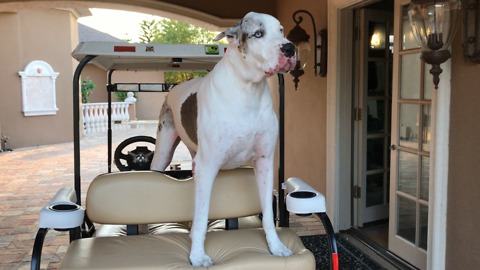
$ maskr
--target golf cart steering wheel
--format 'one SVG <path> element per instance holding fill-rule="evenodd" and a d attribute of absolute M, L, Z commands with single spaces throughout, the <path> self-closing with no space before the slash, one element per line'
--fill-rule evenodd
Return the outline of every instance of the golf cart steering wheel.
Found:
<path fill-rule="evenodd" d="M 138 145 L 134 150 L 128 151 L 125 154 L 124 149 L 128 146 L 135 143 L 147 143 L 147 145 L 153 145 L 154 150 L 156 139 L 148 136 L 136 136 L 127 139 L 120 143 L 116 149 L 114 155 L 114 160 L 115 164 L 120 171 L 128 171 L 135 170 L 139 171 L 144 170 L 149 170 L 154 155 L 154 151 L 149 149 L 148 146 Z"/>

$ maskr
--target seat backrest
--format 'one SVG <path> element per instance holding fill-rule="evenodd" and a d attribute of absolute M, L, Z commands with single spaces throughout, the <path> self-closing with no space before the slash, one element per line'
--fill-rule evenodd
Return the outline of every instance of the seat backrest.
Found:
<path fill-rule="evenodd" d="M 159 172 L 151 171 L 132 171 L 130 172 L 119 172 L 100 175 L 93 180 L 88 189 L 86 200 L 86 212 L 92 222 L 104 224 L 148 224 L 168 222 L 184 222 L 193 220 L 195 179 L 178 180 Z M 209 219 L 217 219 L 241 217 L 255 215 L 261 212 L 261 208 L 253 169 L 249 168 L 241 168 L 232 170 L 220 171 L 215 181 L 210 202 Z"/>

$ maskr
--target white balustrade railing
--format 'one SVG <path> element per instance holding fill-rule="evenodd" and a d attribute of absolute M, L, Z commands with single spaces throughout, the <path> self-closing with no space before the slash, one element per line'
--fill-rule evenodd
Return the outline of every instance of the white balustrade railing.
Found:
<path fill-rule="evenodd" d="M 82 104 L 82 110 L 83 128 L 84 134 L 91 134 L 101 132 L 106 132 L 108 128 L 108 105 L 107 101 L 102 103 L 88 103 Z M 112 125 L 112 130 L 125 129 L 129 128 L 129 125 L 125 125 L 117 124 L 123 121 L 128 121 L 130 117 L 128 109 L 131 103 L 125 102 L 112 102 L 112 113 L 111 117 Z"/>

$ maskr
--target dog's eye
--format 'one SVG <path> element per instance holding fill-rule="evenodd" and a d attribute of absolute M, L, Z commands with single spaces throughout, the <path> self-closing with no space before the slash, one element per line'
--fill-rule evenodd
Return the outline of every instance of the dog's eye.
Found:
<path fill-rule="evenodd" d="M 252 35 L 256 38 L 260 38 L 263 37 L 263 32 L 259 30 L 258 30 Z"/>

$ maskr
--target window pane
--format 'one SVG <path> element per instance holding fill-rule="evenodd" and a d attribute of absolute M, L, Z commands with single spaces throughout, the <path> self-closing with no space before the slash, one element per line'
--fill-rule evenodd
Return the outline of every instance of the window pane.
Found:
<path fill-rule="evenodd" d="M 398 178 L 398 190 L 406 193 L 413 196 L 417 197 L 417 182 L 418 160 L 418 155 L 402 151 L 399 151 Z"/>
<path fill-rule="evenodd" d="M 384 96 L 386 88 L 386 78 L 387 80 L 386 74 L 387 70 L 386 63 L 382 61 L 369 61 L 368 64 L 368 96 Z"/>
<path fill-rule="evenodd" d="M 368 134 L 381 133 L 385 132 L 384 124 L 385 126 L 385 102 L 384 100 L 380 100 L 370 99 L 372 100 L 368 100 L 367 109 L 368 116 L 367 125 L 367 130 Z"/>
<path fill-rule="evenodd" d="M 402 50 L 406 50 L 411 49 L 418 48 L 420 47 L 418 43 L 416 41 L 413 34 L 410 24 L 408 14 L 408 5 L 406 5 L 402 7 Z"/>
<path fill-rule="evenodd" d="M 384 172 L 376 174 L 371 175 L 367 175 L 367 189 L 366 206 L 368 207 L 376 205 L 380 205 L 384 203 L 385 192 L 384 181 Z"/>
<path fill-rule="evenodd" d="M 420 205 L 420 222 L 419 243 L 419 247 L 425 250 L 427 250 L 428 235 L 428 206 L 422 205 Z"/>
<path fill-rule="evenodd" d="M 387 181 L 386 182 L 386 202 L 387 204 L 390 203 L 390 197 L 389 199 L 390 193 L 390 172 L 391 171 L 387 170 L 386 177 Z"/>
<path fill-rule="evenodd" d="M 416 204 L 415 202 L 400 196 L 398 196 L 398 201 L 397 218 L 398 222 L 397 227 L 397 235 L 402 237 L 411 243 L 415 244 L 416 222 Z"/>
<path fill-rule="evenodd" d="M 400 118 L 399 120 L 400 124 L 399 135 L 400 141 L 400 145 L 414 149 L 418 149 L 418 119 L 417 119 L 419 112 L 419 105 L 413 104 L 400 104 Z"/>
<path fill-rule="evenodd" d="M 368 56 L 371 57 L 385 57 L 386 46 L 389 41 L 386 32 L 386 24 L 382 22 L 369 22 L 369 33 L 370 43 L 369 41 Z"/>
<path fill-rule="evenodd" d="M 393 75 L 393 64 L 391 60 L 389 63 L 388 61 L 388 86 L 387 88 L 388 92 L 387 96 L 390 97 L 392 96 L 392 92 L 393 78 L 392 73 Z"/>
<path fill-rule="evenodd" d="M 401 55 L 401 79 L 400 94 L 400 98 L 405 99 L 420 99 L 421 66 L 420 53 L 414 53 L 416 54 Z"/>
<path fill-rule="evenodd" d="M 421 165 L 421 174 L 420 193 L 420 199 L 427 201 L 429 200 L 429 166 L 430 158 L 428 157 L 421 157 L 422 162 Z"/>
<path fill-rule="evenodd" d="M 384 149 L 386 148 L 384 143 L 385 141 L 384 137 L 380 137 L 382 138 L 377 138 L 367 139 L 367 170 L 384 169 Z"/>
<path fill-rule="evenodd" d="M 389 151 L 387 155 L 387 164 L 386 162 L 388 169 L 390 169 L 391 159 L 391 150 L 392 152 L 391 148 L 388 149 Z M 388 136 L 386 137 L 388 145 L 390 145 L 391 140 L 391 136 Z"/>
<path fill-rule="evenodd" d="M 429 152 L 430 151 L 431 131 L 431 105 L 423 105 L 422 108 L 422 150 Z"/>
<path fill-rule="evenodd" d="M 434 90 L 433 77 L 429 71 L 431 68 L 431 66 L 427 64 L 424 65 L 425 70 L 424 75 L 424 94 L 423 98 L 427 100 L 431 100 L 432 98 L 432 93 L 435 89 Z"/>

